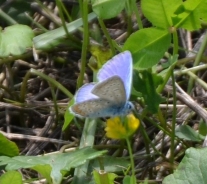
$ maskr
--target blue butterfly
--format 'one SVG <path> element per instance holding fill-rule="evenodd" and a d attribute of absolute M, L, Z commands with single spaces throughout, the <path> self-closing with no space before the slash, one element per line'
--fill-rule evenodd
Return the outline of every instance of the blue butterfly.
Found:
<path fill-rule="evenodd" d="M 134 107 L 132 103 L 128 101 L 130 96 L 131 91 L 132 77 L 133 65 L 131 53 L 128 51 L 119 54 L 115 56 L 110 60 L 106 63 L 103 66 L 99 71 L 97 75 L 98 83 L 91 83 L 83 85 L 77 92 L 75 96 L 75 104 L 69 108 L 70 112 L 76 116 L 81 117 L 87 117 L 92 118 L 103 117 L 124 116 L 131 112 Z"/>

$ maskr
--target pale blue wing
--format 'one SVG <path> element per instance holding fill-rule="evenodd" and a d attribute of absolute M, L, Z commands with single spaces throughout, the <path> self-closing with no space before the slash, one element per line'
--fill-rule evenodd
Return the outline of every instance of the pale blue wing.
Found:
<path fill-rule="evenodd" d="M 90 83 L 83 85 L 77 92 L 75 96 L 75 103 L 79 103 L 85 101 L 93 99 L 97 99 L 98 97 L 90 92 L 93 90 L 93 89 L 95 85 L 95 83 Z"/>
<path fill-rule="evenodd" d="M 115 56 L 105 64 L 103 66 L 100 70 L 97 75 L 97 77 L 100 82 L 105 80 L 111 77 L 116 75 L 120 77 L 122 80 L 124 84 L 126 95 L 126 99 L 128 100 L 130 96 L 131 90 L 132 79 L 133 65 L 131 53 L 129 51 L 125 51 Z"/>
<path fill-rule="evenodd" d="M 124 85 L 122 80 L 118 76 L 114 76 L 107 79 L 102 82 L 100 82 L 94 86 L 93 90 L 92 88 L 92 93 L 97 96 L 101 99 L 104 99 L 110 101 L 112 105 L 120 106 L 124 106 L 126 102 L 126 95 Z"/>

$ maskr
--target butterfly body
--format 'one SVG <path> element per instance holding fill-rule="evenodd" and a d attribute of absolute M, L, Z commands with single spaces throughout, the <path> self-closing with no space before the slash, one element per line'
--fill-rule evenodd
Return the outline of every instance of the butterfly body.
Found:
<path fill-rule="evenodd" d="M 91 118 L 104 117 L 123 116 L 128 114 L 134 107 L 132 103 L 128 101 L 130 95 L 132 78 L 132 60 L 131 55 L 129 51 L 126 51 L 114 57 L 105 64 L 102 68 L 97 75 L 99 82 L 97 83 L 90 83 L 83 86 L 77 91 L 75 98 L 75 104 L 70 107 L 70 112 L 79 117 L 89 117 Z"/>

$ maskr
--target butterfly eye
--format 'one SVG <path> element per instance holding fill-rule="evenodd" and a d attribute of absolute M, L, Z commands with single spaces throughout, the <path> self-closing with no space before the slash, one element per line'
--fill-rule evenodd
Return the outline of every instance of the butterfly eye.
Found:
<path fill-rule="evenodd" d="M 130 102 L 128 104 L 127 102 L 127 107 L 129 110 L 133 110 L 134 109 L 134 105 Z"/>

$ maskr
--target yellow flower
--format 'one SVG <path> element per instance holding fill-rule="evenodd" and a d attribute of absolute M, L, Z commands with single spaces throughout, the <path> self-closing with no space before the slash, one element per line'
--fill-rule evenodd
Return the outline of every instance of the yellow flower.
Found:
<path fill-rule="evenodd" d="M 136 131 L 140 124 L 140 121 L 138 119 L 137 120 L 133 114 L 129 114 L 124 118 L 116 117 L 108 119 L 106 123 L 107 123 L 105 130 L 106 132 L 106 136 L 113 139 L 125 139 L 130 136 Z"/>

